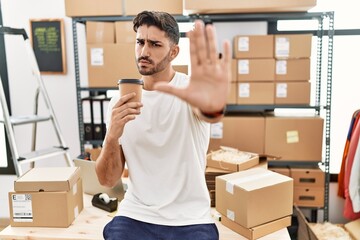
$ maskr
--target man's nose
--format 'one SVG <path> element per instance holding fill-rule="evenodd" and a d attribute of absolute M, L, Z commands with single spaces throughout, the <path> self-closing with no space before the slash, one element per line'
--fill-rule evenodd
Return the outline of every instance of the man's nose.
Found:
<path fill-rule="evenodd" d="M 149 44 L 148 43 L 144 43 L 141 53 L 142 56 L 150 56 L 150 51 Z"/>

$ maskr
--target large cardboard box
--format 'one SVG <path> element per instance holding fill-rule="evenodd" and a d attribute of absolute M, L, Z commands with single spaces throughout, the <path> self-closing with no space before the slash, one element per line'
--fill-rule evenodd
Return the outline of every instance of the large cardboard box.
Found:
<path fill-rule="evenodd" d="M 122 0 L 65 0 L 65 12 L 66 16 L 70 17 L 87 16 L 115 16 L 122 15 L 123 13 Z"/>
<path fill-rule="evenodd" d="M 135 43 L 136 41 L 136 33 L 133 29 L 133 25 L 132 21 L 117 21 L 116 20 L 115 25 L 116 43 Z"/>
<path fill-rule="evenodd" d="M 316 4 L 316 0 L 289 0 L 285 1 L 281 0 L 274 0 L 270 1 L 266 0 L 225 0 L 221 1 L 213 0 L 184 0 L 184 8 L 186 12 L 191 13 L 235 13 L 258 12 L 295 12 L 299 11 L 301 12 L 306 11 L 317 5 Z"/>
<path fill-rule="evenodd" d="M 250 228 L 247 228 L 242 226 L 231 220 L 225 216 L 221 216 L 221 223 L 225 226 L 236 232 L 241 235 L 250 240 L 254 240 L 267 235 L 291 225 L 291 216 L 289 216 L 272 221 L 261 225 Z"/>
<path fill-rule="evenodd" d="M 274 39 L 273 35 L 241 35 L 239 36 L 235 36 L 233 44 L 234 52 L 234 57 L 238 59 L 259 58 L 274 58 Z"/>
<path fill-rule="evenodd" d="M 115 24 L 112 22 L 107 22 L 91 21 L 87 21 L 86 26 L 86 39 L 87 43 L 115 43 Z"/>
<path fill-rule="evenodd" d="M 298 59 L 276 60 L 275 82 L 276 81 L 302 81 L 306 80 L 306 81 L 310 79 L 310 59 L 308 58 L 304 58 L 302 59 Z"/>
<path fill-rule="evenodd" d="M 265 120 L 263 115 L 255 113 L 251 114 L 246 114 L 234 116 L 225 116 L 220 122 L 211 124 L 209 151 L 214 151 L 220 149 L 220 146 L 226 146 L 235 148 L 243 151 L 256 153 L 260 154 L 264 152 L 265 126 Z"/>
<path fill-rule="evenodd" d="M 275 60 L 273 59 L 239 59 L 237 68 L 238 72 L 237 77 L 237 81 L 244 81 L 248 82 L 257 81 L 274 81 L 275 79 Z"/>
<path fill-rule="evenodd" d="M 146 10 L 149 11 L 163 11 L 173 15 L 182 15 L 183 13 L 183 4 L 182 0 L 174 0 L 170 1 L 166 0 L 154 0 L 150 1 L 146 0 L 123 0 L 124 2 L 124 15 L 136 15 L 142 11 Z"/>
<path fill-rule="evenodd" d="M 275 52 L 274 54 L 276 59 L 289 59 L 306 58 L 310 58 L 311 54 L 312 36 L 311 34 L 292 34 L 284 35 L 280 34 L 278 35 L 274 35 L 275 37 L 274 43 L 275 45 Z"/>
<path fill-rule="evenodd" d="M 221 147 L 221 149 L 212 152 L 207 155 L 207 166 L 223 170 L 232 172 L 245 170 L 255 166 L 259 164 L 259 155 L 254 153 L 240 151 L 234 148 L 225 147 Z"/>
<path fill-rule="evenodd" d="M 88 77 L 89 87 L 106 87 L 117 88 L 117 81 L 122 78 L 141 78 L 136 65 L 135 56 L 135 47 L 134 43 L 118 43 L 116 44 L 87 44 L 87 51 Z"/>
<path fill-rule="evenodd" d="M 244 227 L 250 228 L 291 215 L 293 206 L 293 180 L 290 178 L 266 169 L 260 168 L 254 168 L 230 174 L 223 175 L 216 177 L 216 210 L 223 215 Z"/>
<path fill-rule="evenodd" d="M 276 82 L 275 85 L 275 94 L 274 98 L 275 104 L 281 105 L 282 104 L 306 105 L 310 105 L 311 86 L 310 82 L 306 81 L 299 81 L 297 82 Z"/>
<path fill-rule="evenodd" d="M 230 88 L 227 100 L 227 104 L 237 104 L 237 83 L 235 82 L 231 82 L 230 84 L 229 82 Z"/>
<path fill-rule="evenodd" d="M 14 192 L 9 192 L 10 224 L 16 227 L 68 227 L 83 209 L 83 196 L 82 181 L 80 175 L 80 169 L 76 167 L 58 167 L 54 168 L 34 168 L 30 170 L 14 182 Z"/>
<path fill-rule="evenodd" d="M 314 161 L 319 162 L 322 158 L 323 130 L 323 124 L 324 120 L 320 117 L 316 116 L 312 117 L 284 116 L 265 116 L 265 153 L 267 154 L 281 157 L 280 162 L 281 160 L 290 161 Z"/>
<path fill-rule="evenodd" d="M 273 82 L 239 82 L 238 84 L 237 95 L 238 93 L 237 100 L 237 104 L 251 105 L 258 104 L 270 105 L 274 104 L 274 91 L 275 86 Z"/>
<path fill-rule="evenodd" d="M 237 69 L 238 65 L 237 67 L 238 64 L 237 59 L 232 59 L 231 62 L 231 82 L 237 82 Z"/>

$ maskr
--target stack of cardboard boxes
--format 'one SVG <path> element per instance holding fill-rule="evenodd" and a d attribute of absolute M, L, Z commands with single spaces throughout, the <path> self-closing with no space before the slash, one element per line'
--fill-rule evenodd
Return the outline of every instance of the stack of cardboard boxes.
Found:
<path fill-rule="evenodd" d="M 48 167 L 46 168 L 33 168 L 16 180 L 14 184 L 14 192 L 9 192 L 10 224 L 14 227 L 68 227 L 83 209 L 83 196 L 82 181 L 79 167 L 56 167 L 54 168 Z"/>

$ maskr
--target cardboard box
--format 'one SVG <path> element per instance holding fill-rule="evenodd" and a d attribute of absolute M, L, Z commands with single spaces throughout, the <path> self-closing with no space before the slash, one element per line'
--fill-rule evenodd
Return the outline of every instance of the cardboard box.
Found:
<path fill-rule="evenodd" d="M 324 188 L 325 184 L 325 173 L 319 168 L 290 168 L 290 177 L 292 177 L 294 181 L 294 186 L 297 187 L 310 187 L 312 188 L 317 187 Z"/>
<path fill-rule="evenodd" d="M 258 154 L 247 152 L 240 151 L 236 149 L 227 147 L 220 147 L 223 148 L 212 152 L 207 155 L 207 166 L 231 172 L 246 170 L 259 164 L 259 158 Z"/>
<path fill-rule="evenodd" d="M 237 66 L 238 62 L 237 64 L 237 59 L 232 59 L 231 62 L 231 82 L 237 82 Z"/>
<path fill-rule="evenodd" d="M 290 168 L 286 168 L 286 167 L 281 168 L 269 167 L 269 171 L 270 170 L 285 176 L 291 177 L 290 170 Z"/>
<path fill-rule="evenodd" d="M 238 72 L 237 77 L 237 81 L 244 81 L 248 82 L 257 81 L 274 81 L 275 79 L 275 60 L 273 59 L 239 59 L 237 68 Z"/>
<path fill-rule="evenodd" d="M 276 82 L 275 85 L 275 94 L 274 98 L 275 104 L 281 105 L 282 104 L 306 105 L 310 104 L 311 87 L 311 83 L 307 81 L 301 81 L 297 82 Z"/>
<path fill-rule="evenodd" d="M 135 43 L 136 41 L 136 33 L 133 29 L 133 22 L 131 21 L 116 21 L 115 23 L 115 27 L 116 43 Z"/>
<path fill-rule="evenodd" d="M 98 0 L 65 0 L 65 15 L 69 17 L 92 16 L 115 16 L 122 15 L 123 13 L 122 0 L 104 0 L 106 1 Z"/>
<path fill-rule="evenodd" d="M 237 104 L 251 105 L 258 104 L 270 105 L 274 104 L 274 89 L 275 87 L 273 82 L 240 82 L 238 83 L 238 87 L 237 94 L 238 92 L 237 100 Z"/>
<path fill-rule="evenodd" d="M 310 58 L 311 54 L 312 36 L 311 34 L 294 34 L 284 35 L 278 34 L 280 35 L 274 35 L 275 37 L 274 43 L 275 45 L 275 54 L 274 54 L 276 59 L 287 59 L 306 58 Z"/>
<path fill-rule="evenodd" d="M 86 39 L 87 43 L 115 43 L 115 24 L 112 22 L 103 22 L 91 21 L 87 21 L 86 24 Z"/>
<path fill-rule="evenodd" d="M 231 82 L 230 84 L 229 82 L 230 88 L 230 89 L 227 100 L 227 104 L 237 104 L 237 83 L 235 82 Z"/>
<path fill-rule="evenodd" d="M 294 202 L 297 206 L 306 207 L 324 207 L 324 199 L 325 191 L 324 187 L 299 187 L 295 186 L 294 189 Z"/>
<path fill-rule="evenodd" d="M 291 225 L 291 216 L 289 216 L 272 221 L 261 225 L 250 228 L 247 228 L 242 226 L 231 220 L 225 216 L 221 215 L 221 223 L 225 226 L 241 235 L 250 240 L 258 239 L 259 238 L 287 227 Z"/>
<path fill-rule="evenodd" d="M 310 80 L 310 60 L 309 58 L 305 58 L 303 59 L 298 59 L 276 60 L 275 82 L 276 81 L 305 81 Z"/>
<path fill-rule="evenodd" d="M 117 88 L 117 81 L 122 78 L 142 78 L 138 71 L 135 60 L 135 45 L 132 43 L 118 43 L 116 44 L 87 44 L 88 79 L 89 83 L 89 87 L 106 87 Z"/>
<path fill-rule="evenodd" d="M 55 168 L 33 168 L 15 181 L 14 186 L 15 192 L 9 192 L 10 224 L 14 227 L 68 227 L 83 209 L 83 197 L 82 180 L 80 177 L 80 169 L 76 167 L 57 167 Z"/>
<path fill-rule="evenodd" d="M 323 126 L 324 120 L 318 116 L 310 117 L 301 117 L 293 116 L 295 117 L 275 116 L 265 116 L 265 153 L 267 154 L 281 157 L 280 161 L 284 160 L 287 161 L 314 161 L 319 162 L 322 158 L 323 130 Z"/>
<path fill-rule="evenodd" d="M 236 13 L 259 12 L 301 12 L 306 11 L 316 6 L 316 0 L 300 0 L 302 1 L 294 0 L 283 1 L 281 0 L 274 0 L 270 1 L 266 0 L 225 0 L 221 1 L 213 0 L 184 0 L 184 8 L 187 13 Z"/>
<path fill-rule="evenodd" d="M 216 210 L 223 215 L 244 227 L 249 228 L 257 226 L 291 215 L 293 206 L 293 179 L 262 168 L 253 168 L 244 171 L 223 175 L 216 177 Z"/>
<path fill-rule="evenodd" d="M 173 15 L 182 15 L 183 13 L 183 4 L 182 0 L 174 0 L 170 1 L 164 0 L 154 0 L 150 1 L 144 0 L 123 0 L 124 2 L 124 15 L 136 15 L 141 12 L 145 10 L 150 11 L 161 11 L 166 12 Z"/>
<path fill-rule="evenodd" d="M 345 224 L 339 224 L 327 222 L 323 223 L 309 223 L 297 205 L 294 208 L 294 213 L 298 220 L 299 226 L 297 235 L 299 240 L 309 240 L 332 239 L 360 239 L 360 219 L 355 220 Z M 315 228 L 319 230 L 321 229 L 324 231 L 317 232 Z M 317 236 L 318 233 L 320 233 L 323 236 Z M 334 232 L 335 228 L 339 231 Z M 335 236 L 330 233 L 337 234 Z"/>
<path fill-rule="evenodd" d="M 261 58 L 274 58 L 274 39 L 273 35 L 241 35 L 236 37 L 235 35 L 233 44 L 234 52 L 234 57 L 238 59 Z"/>
<path fill-rule="evenodd" d="M 209 151 L 214 151 L 220 149 L 221 145 L 235 148 L 243 151 L 256 153 L 260 154 L 264 152 L 265 124 L 265 120 L 263 115 L 254 113 L 255 114 L 246 114 L 234 116 L 225 116 L 220 122 L 211 124 L 210 138 Z"/>
<path fill-rule="evenodd" d="M 172 65 L 173 69 L 178 72 L 185 73 L 183 74 L 188 74 L 188 65 Z"/>

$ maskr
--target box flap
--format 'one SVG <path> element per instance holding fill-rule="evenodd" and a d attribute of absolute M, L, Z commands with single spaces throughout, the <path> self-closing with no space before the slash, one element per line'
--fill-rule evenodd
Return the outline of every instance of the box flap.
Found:
<path fill-rule="evenodd" d="M 42 168 L 33 168 L 31 169 L 14 182 L 14 190 L 18 192 L 21 191 L 43 191 L 47 192 L 54 191 L 69 191 L 71 188 L 77 181 L 80 177 L 80 167 L 46 167 Z"/>

